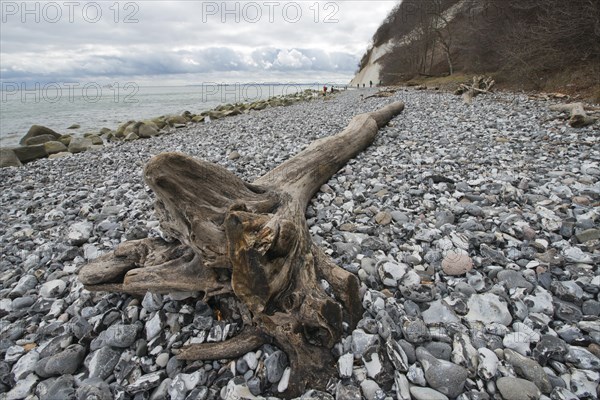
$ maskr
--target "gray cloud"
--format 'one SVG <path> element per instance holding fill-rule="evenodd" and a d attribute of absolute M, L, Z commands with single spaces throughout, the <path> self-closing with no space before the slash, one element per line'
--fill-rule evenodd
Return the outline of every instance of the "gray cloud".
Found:
<path fill-rule="evenodd" d="M 68 10 L 61 1 L 53 2 L 62 8 L 63 17 L 51 23 L 41 10 L 48 2 L 40 3 L 39 22 L 30 14 L 22 15 L 22 10 L 7 9 L 7 3 L 21 7 L 22 2 L 3 1 L 0 43 L 0 81 L 31 81 L 132 78 L 155 82 L 157 78 L 189 80 L 221 76 L 226 79 L 270 80 L 274 78 L 305 79 L 323 78 L 350 79 L 362 54 L 370 41 L 370 37 L 386 14 L 395 5 L 394 1 L 282 2 L 271 10 L 264 2 L 226 2 L 228 14 L 220 2 L 189 1 L 185 2 L 80 2 L 75 9 L 73 21 L 68 20 Z M 93 23 L 94 9 L 101 6 L 101 16 Z M 138 22 L 125 23 L 126 16 Z M 88 3 L 87 16 L 82 10 Z"/>

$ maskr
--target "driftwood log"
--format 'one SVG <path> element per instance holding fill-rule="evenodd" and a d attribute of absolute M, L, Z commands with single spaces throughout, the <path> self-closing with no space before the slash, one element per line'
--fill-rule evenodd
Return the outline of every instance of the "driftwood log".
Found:
<path fill-rule="evenodd" d="M 463 101 L 467 104 L 471 104 L 474 98 L 480 94 L 486 94 L 490 92 L 493 88 L 495 86 L 495 82 L 492 77 L 478 76 L 474 76 L 471 85 L 461 84 L 455 92 L 456 95 L 462 95 Z"/>
<path fill-rule="evenodd" d="M 404 109 L 404 103 L 396 102 L 377 111 L 356 116 L 341 133 L 315 141 L 300 153 L 250 184 L 243 181 L 223 167 L 176 153 L 165 153 L 151 159 L 144 170 L 145 181 L 156 194 L 156 210 L 163 231 L 177 240 L 172 242 L 151 238 L 123 243 L 114 252 L 104 255 L 81 269 L 79 279 L 87 289 L 97 291 L 116 291 L 142 295 L 147 291 L 163 293 L 180 291 L 197 293 L 206 300 L 219 295 L 234 295 L 247 309 L 249 316 L 241 333 L 225 342 L 190 345 L 181 349 L 177 357 L 188 360 L 219 359 L 238 357 L 268 342 L 273 342 L 287 353 L 292 372 L 286 396 L 300 395 L 308 386 L 323 389 L 335 372 L 331 349 L 341 336 L 345 322 L 352 330 L 363 314 L 357 277 L 339 267 L 312 241 L 305 218 L 305 210 L 311 198 L 343 165 L 373 142 L 379 129 Z M 326 293 L 320 280 L 328 281 L 334 295 Z"/>
<path fill-rule="evenodd" d="M 552 111 L 565 112 L 570 113 L 569 124 L 575 128 L 584 127 L 595 123 L 597 119 L 594 117 L 587 115 L 582 102 L 578 102 L 576 103 L 564 104 L 552 105 L 548 108 Z"/>

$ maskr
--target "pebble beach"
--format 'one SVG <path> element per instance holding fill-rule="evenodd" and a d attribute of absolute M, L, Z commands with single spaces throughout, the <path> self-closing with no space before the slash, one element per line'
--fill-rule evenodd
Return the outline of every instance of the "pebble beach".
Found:
<path fill-rule="evenodd" d="M 233 312 L 224 319 L 213 312 L 214 304 L 206 304 L 190 294 L 147 294 L 143 297 L 86 291 L 76 277 L 81 267 L 125 241 L 163 235 L 153 209 L 154 195 L 142 180 L 142 168 L 152 156 L 173 150 L 221 165 L 248 181 L 253 181 L 318 139 L 340 132 L 356 114 L 374 111 L 394 101 L 405 101 L 406 109 L 379 132 L 376 141 L 329 180 L 316 195 L 305 212 L 312 237 L 339 265 L 359 276 L 364 314 L 356 329 L 345 331 L 343 340 L 332 349 L 338 364 L 326 391 L 308 390 L 302 399 L 438 400 L 549 400 L 596 399 L 600 394 L 600 124 L 572 129 L 561 115 L 548 109 L 552 102 L 512 93 L 491 93 L 477 97 L 473 104 L 464 104 L 461 98 L 445 92 L 404 88 L 385 98 L 365 98 L 377 89 L 345 91 L 331 96 L 184 126 L 163 135 L 127 142 L 110 143 L 101 148 L 55 159 L 40 159 L 19 168 L 0 168 L 0 399 L 165 400 L 281 398 L 292 370 L 283 351 L 268 344 L 235 360 L 185 362 L 175 359 L 176 350 L 186 344 L 225 341 L 243 328 L 234 298 L 220 300 Z"/>

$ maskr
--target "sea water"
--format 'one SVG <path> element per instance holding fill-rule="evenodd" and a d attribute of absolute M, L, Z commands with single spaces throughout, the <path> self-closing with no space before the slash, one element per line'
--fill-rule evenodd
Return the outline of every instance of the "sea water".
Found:
<path fill-rule="evenodd" d="M 33 124 L 46 126 L 61 134 L 83 134 L 89 132 L 97 132 L 104 127 L 114 130 L 121 124 L 130 120 L 140 120 L 189 111 L 194 114 L 211 109 L 220 104 L 257 101 L 275 96 L 291 94 L 309 89 L 322 90 L 322 84 L 218 84 L 214 83 L 190 86 L 138 86 L 132 83 L 106 85 L 90 84 L 84 86 L 54 83 L 25 87 L 3 84 L 0 93 L 0 146 L 4 147 L 15 146 Z M 80 125 L 78 129 L 66 129 L 75 124 Z"/>

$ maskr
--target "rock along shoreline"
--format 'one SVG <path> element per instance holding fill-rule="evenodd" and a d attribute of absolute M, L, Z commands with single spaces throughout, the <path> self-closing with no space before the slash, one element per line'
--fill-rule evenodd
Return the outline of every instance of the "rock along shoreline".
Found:
<path fill-rule="evenodd" d="M 309 101 L 316 97 L 320 92 L 310 89 L 304 91 L 286 95 L 274 96 L 267 99 L 248 103 L 222 104 L 212 109 L 196 114 L 186 111 L 179 115 L 167 115 L 138 121 L 130 120 L 122 124 L 115 130 L 103 128 L 96 132 L 90 132 L 82 135 L 62 134 L 44 126 L 34 125 L 30 128 L 26 135 L 21 138 L 18 147 L 5 147 L 0 149 L 0 167 L 18 167 L 26 163 L 42 158 L 59 158 L 82 152 L 101 149 L 105 144 L 144 139 L 171 133 L 189 124 L 215 120 L 250 112 L 263 110 L 269 107 L 275 107 L 288 106 L 299 101 Z M 79 129 L 79 124 L 74 124 L 66 129 Z"/>
<path fill-rule="evenodd" d="M 291 373 L 284 353 L 269 344 L 236 360 L 181 362 L 174 355 L 183 344 L 225 340 L 241 331 L 242 317 L 234 299 L 221 299 L 217 305 L 198 302 L 193 293 L 147 294 L 143 297 L 85 291 L 75 275 L 82 266 L 123 241 L 163 235 L 153 211 L 153 195 L 143 183 L 142 168 L 149 158 L 164 151 L 179 151 L 223 166 L 250 182 L 316 140 L 342 130 L 353 116 L 402 99 L 407 109 L 380 132 L 375 142 L 324 185 L 306 210 L 312 237 L 344 268 L 359 275 L 364 314 L 355 331 L 348 331 L 334 349 L 338 370 L 326 392 L 308 391 L 304 399 L 588 399 L 597 398 L 600 379 L 600 133 L 596 124 L 575 130 L 548 109 L 548 101 L 503 93 L 488 94 L 467 105 L 458 97 L 442 92 L 400 90 L 384 98 L 366 98 L 367 90 L 342 92 L 329 101 L 322 98 L 182 127 L 171 134 L 118 144 L 56 160 L 39 159 L 23 168 L 0 168 L 0 249 L 0 399 L 225 399 L 281 397 Z"/>

